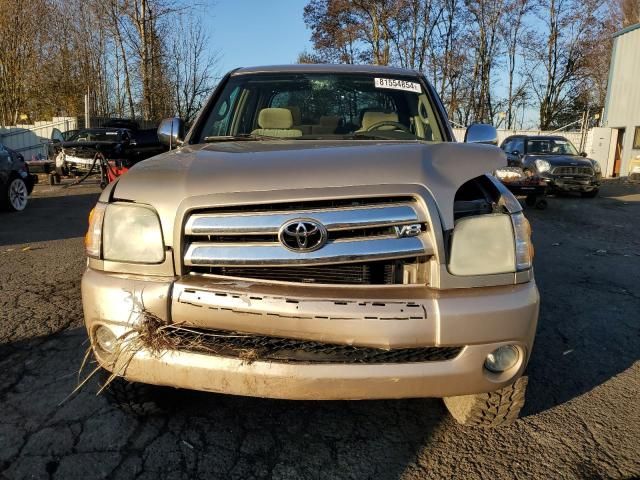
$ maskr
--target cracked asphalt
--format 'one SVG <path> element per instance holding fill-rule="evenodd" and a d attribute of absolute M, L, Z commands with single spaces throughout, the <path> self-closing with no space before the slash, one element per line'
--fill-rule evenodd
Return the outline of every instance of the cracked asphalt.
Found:
<path fill-rule="evenodd" d="M 82 238 L 88 213 L 99 193 L 95 184 L 64 189 L 39 185 L 26 210 L 20 214 L 0 213 L 0 478 L 112 478 L 240 478 L 373 478 L 377 479 L 468 478 L 638 478 L 640 469 L 640 185 L 610 181 L 595 200 L 572 197 L 550 198 L 547 211 L 526 210 L 534 229 L 536 275 L 542 298 L 541 317 L 529 372 L 530 378 L 524 415 L 512 426 L 490 431 L 458 427 L 438 399 L 344 402 L 281 401 L 168 390 L 160 392 L 169 403 L 168 413 L 143 417 L 123 412 L 97 393 L 97 381 L 90 381 L 75 395 L 67 399 L 78 383 L 78 370 L 87 346 L 82 317 L 79 282 L 84 266 Z"/>

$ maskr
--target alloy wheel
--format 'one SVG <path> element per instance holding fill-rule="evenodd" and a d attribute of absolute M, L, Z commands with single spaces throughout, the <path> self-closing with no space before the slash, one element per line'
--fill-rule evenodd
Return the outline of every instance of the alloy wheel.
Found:
<path fill-rule="evenodd" d="M 9 186 L 8 192 L 9 202 L 11 208 L 16 211 L 22 211 L 26 207 L 28 198 L 28 193 L 26 185 L 24 181 L 20 177 L 12 180 Z"/>

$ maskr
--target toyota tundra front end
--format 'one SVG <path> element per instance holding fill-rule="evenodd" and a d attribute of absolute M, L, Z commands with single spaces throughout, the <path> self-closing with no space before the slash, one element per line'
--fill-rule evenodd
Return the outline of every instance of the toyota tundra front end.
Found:
<path fill-rule="evenodd" d="M 462 424 L 492 426 L 514 421 L 524 401 L 525 371 L 535 336 L 539 299 L 533 276 L 530 227 L 517 200 L 488 173 L 507 164 L 504 155 L 494 146 L 496 130 L 479 124 L 468 128 L 467 143 L 455 143 L 438 96 L 422 76 L 408 70 L 363 66 L 301 65 L 240 69 L 227 74 L 184 139 L 180 120 L 163 121 L 158 136 L 176 149 L 137 165 L 104 191 L 92 214 L 86 240 L 88 264 L 82 283 L 85 322 L 95 356 L 102 367 L 124 381 L 241 395 L 293 399 L 362 399 L 443 397 L 451 413 Z M 162 336 L 162 341 L 149 341 L 148 335 Z M 151 335 L 144 322 L 156 325 Z"/>

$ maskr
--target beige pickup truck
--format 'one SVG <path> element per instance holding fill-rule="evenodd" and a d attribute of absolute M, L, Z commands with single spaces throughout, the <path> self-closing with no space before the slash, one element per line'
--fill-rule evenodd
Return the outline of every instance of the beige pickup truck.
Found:
<path fill-rule="evenodd" d="M 423 75 L 408 70 L 374 66 L 334 65 L 294 65 L 236 69 L 223 78 L 185 137 L 180 119 L 165 119 L 157 134 L 172 150 L 140 163 L 105 189 L 91 215 L 86 241 L 87 267 L 81 284 L 86 327 L 97 362 L 111 374 L 112 386 L 149 384 L 257 397 L 329 400 L 441 397 L 456 420 L 465 425 L 494 426 L 514 421 L 524 402 L 527 363 L 532 350 L 540 302 L 533 274 L 530 228 L 516 199 L 490 174 L 507 163 L 499 148 L 494 127 L 474 124 L 467 130 L 465 143 L 456 143 L 440 99 Z"/>

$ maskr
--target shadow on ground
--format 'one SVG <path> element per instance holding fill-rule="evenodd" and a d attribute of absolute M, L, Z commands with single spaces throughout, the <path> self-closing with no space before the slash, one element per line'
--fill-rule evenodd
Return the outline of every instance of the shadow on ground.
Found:
<path fill-rule="evenodd" d="M 88 193 L 83 194 L 30 196 L 26 209 L 21 212 L 12 212 L 0 211 L 0 246 L 56 240 L 85 236 L 89 213 L 98 199 L 99 193 Z"/>

